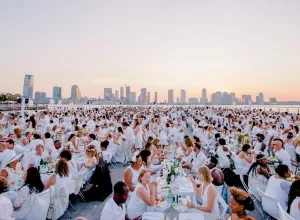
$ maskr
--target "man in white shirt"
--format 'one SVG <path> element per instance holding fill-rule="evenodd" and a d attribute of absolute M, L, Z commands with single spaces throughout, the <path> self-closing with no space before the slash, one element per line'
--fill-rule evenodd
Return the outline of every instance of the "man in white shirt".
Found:
<path fill-rule="evenodd" d="M 93 145 L 96 147 L 98 153 L 102 152 L 101 151 L 100 145 L 99 141 L 96 140 L 96 138 L 95 134 L 89 134 L 89 138 L 90 144 L 89 142 L 88 146 Z"/>
<path fill-rule="evenodd" d="M 197 174 L 197 170 L 200 166 L 205 164 L 206 160 L 206 157 L 204 153 L 202 152 L 201 151 L 201 145 L 198 143 L 194 143 L 194 145 L 193 152 L 187 157 L 182 159 L 183 164 L 182 167 L 185 168 L 189 169 L 191 173 L 196 174 Z"/>
<path fill-rule="evenodd" d="M 124 182 L 120 181 L 121 182 L 117 182 L 114 186 L 114 193 L 113 197 L 108 200 L 105 205 L 102 212 L 100 220 L 130 220 L 126 215 L 125 202 L 126 202 L 128 198 L 128 194 L 129 190 L 127 185 Z M 140 220 L 143 218 L 140 216 L 133 219 L 131 220 Z"/>
<path fill-rule="evenodd" d="M 282 148 L 283 146 L 284 145 L 282 140 L 278 138 L 275 138 L 272 143 L 273 152 L 275 149 L 275 156 L 279 157 L 282 160 L 283 164 L 287 165 L 291 170 L 291 159 L 290 155 L 287 151 Z"/>
<path fill-rule="evenodd" d="M 8 149 L 13 150 L 17 153 L 15 154 L 18 155 L 25 152 L 30 152 L 30 150 L 21 146 L 17 144 L 15 144 L 13 140 L 10 139 L 6 141 L 7 147 Z"/>
<path fill-rule="evenodd" d="M 34 134 L 33 137 L 34 139 L 30 141 L 29 146 L 28 144 L 28 148 L 30 151 L 34 151 L 35 150 L 37 145 L 43 145 L 43 141 L 41 140 L 41 136 L 38 134 Z"/>

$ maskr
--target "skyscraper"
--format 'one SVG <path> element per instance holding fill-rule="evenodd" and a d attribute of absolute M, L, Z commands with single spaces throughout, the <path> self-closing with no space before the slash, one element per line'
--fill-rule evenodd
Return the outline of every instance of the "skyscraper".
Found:
<path fill-rule="evenodd" d="M 142 88 L 141 91 L 140 98 L 140 102 L 139 103 L 143 105 L 146 104 L 147 100 L 147 89 L 146 88 Z"/>
<path fill-rule="evenodd" d="M 148 92 L 147 99 L 147 103 L 149 106 L 150 102 L 150 92 Z"/>
<path fill-rule="evenodd" d="M 180 95 L 180 104 L 186 104 L 186 91 L 182 89 L 181 88 Z"/>
<path fill-rule="evenodd" d="M 62 88 L 60 87 L 55 86 L 54 88 L 53 86 L 53 96 L 52 97 L 55 102 L 57 102 L 62 99 Z"/>
<path fill-rule="evenodd" d="M 248 105 L 251 100 L 252 102 L 251 95 L 248 95 L 244 94 L 243 96 L 242 94 L 242 104 Z"/>
<path fill-rule="evenodd" d="M 169 89 L 168 92 L 168 104 L 174 104 L 174 90 L 173 89 Z"/>
<path fill-rule="evenodd" d="M 120 87 L 120 99 L 121 101 L 124 97 L 124 88 L 122 87 Z"/>
<path fill-rule="evenodd" d="M 261 91 L 258 95 L 259 99 L 259 104 L 263 105 L 264 103 L 264 95 Z"/>
<path fill-rule="evenodd" d="M 79 89 L 78 85 L 73 85 L 71 89 L 71 98 L 73 102 L 75 101 L 79 101 L 81 98 L 81 93 Z"/>
<path fill-rule="evenodd" d="M 46 93 L 45 92 L 41 92 L 40 95 L 40 101 L 43 105 L 46 101 Z"/>
<path fill-rule="evenodd" d="M 112 88 L 104 88 L 104 100 L 107 101 L 112 101 L 113 99 L 113 97 Z"/>
<path fill-rule="evenodd" d="M 206 88 L 203 88 L 202 91 L 202 95 L 200 99 L 200 104 L 207 104 L 208 100 L 207 96 L 207 92 Z"/>
<path fill-rule="evenodd" d="M 27 98 L 33 99 L 33 95 L 34 83 L 34 76 L 32 75 L 25 75 L 23 89 L 23 95 L 26 99 Z"/>
<path fill-rule="evenodd" d="M 34 97 L 34 103 L 36 104 L 40 104 L 41 102 L 41 93 L 38 91 L 36 91 Z"/>
<path fill-rule="evenodd" d="M 119 91 L 117 90 L 115 90 L 115 98 L 116 100 L 120 100 L 119 93 Z"/>
<path fill-rule="evenodd" d="M 129 104 L 136 104 L 136 93 L 134 92 L 130 92 L 129 95 Z"/>
<path fill-rule="evenodd" d="M 129 103 L 130 97 L 130 86 L 126 86 L 126 98 L 125 102 L 128 103 Z"/>
<path fill-rule="evenodd" d="M 155 92 L 154 97 L 154 101 L 156 104 L 158 100 L 158 96 L 157 92 Z"/>
<path fill-rule="evenodd" d="M 215 105 L 219 105 L 222 104 L 222 93 L 219 91 L 216 92 L 211 94 L 211 104 Z"/>

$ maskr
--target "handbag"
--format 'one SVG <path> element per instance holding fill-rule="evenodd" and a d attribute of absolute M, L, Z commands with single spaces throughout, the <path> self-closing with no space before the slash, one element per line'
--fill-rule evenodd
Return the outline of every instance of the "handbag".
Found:
<path fill-rule="evenodd" d="M 49 207 L 47 214 L 47 219 L 52 219 L 55 212 L 54 199 L 53 200 L 54 196 L 53 198 L 51 194 L 52 192 L 52 190 L 50 190 L 50 197 L 51 199 Z"/>

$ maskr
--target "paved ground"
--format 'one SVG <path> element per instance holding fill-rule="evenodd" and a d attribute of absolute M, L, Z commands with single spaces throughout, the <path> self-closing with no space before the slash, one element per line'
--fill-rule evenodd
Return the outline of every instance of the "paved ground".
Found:
<path fill-rule="evenodd" d="M 73 202 L 73 204 L 76 210 L 74 213 L 70 207 L 69 206 L 68 210 L 72 216 L 71 220 L 72 219 L 74 219 L 79 216 L 83 216 L 89 220 L 99 220 L 101 215 L 102 210 L 106 201 L 102 202 L 87 202 L 85 203 L 80 200 L 78 200 Z M 115 169 L 111 168 L 111 176 L 113 185 L 118 181 L 123 180 L 123 174 L 125 167 L 122 165 L 117 166 Z M 261 216 L 257 209 L 252 212 L 248 213 L 252 216 L 257 220 L 261 220 L 266 219 L 266 217 L 264 218 Z M 66 212 L 60 219 L 61 220 L 65 220 L 70 219 Z"/>

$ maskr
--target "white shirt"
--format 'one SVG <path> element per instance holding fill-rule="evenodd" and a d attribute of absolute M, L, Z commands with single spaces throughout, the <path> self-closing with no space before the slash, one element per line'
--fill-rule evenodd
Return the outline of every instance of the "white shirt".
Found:
<path fill-rule="evenodd" d="M 92 145 L 94 145 L 96 147 L 97 151 L 97 153 L 100 153 L 101 151 L 100 145 L 99 141 L 95 140 L 91 141 L 93 142 L 90 142 L 89 146 Z"/>
<path fill-rule="evenodd" d="M 126 205 L 122 204 L 122 208 L 116 204 L 116 202 L 112 199 L 114 198 L 110 198 L 106 203 L 103 209 L 100 220 L 125 220 L 126 211 L 125 206 Z"/>
<path fill-rule="evenodd" d="M 193 151 L 188 157 L 184 158 L 185 163 L 186 162 L 188 162 L 192 163 L 193 166 L 191 171 L 194 173 L 197 173 L 197 169 L 202 165 L 204 165 L 206 161 L 206 157 L 204 153 L 200 151 L 197 156 L 195 151 Z"/>
<path fill-rule="evenodd" d="M 15 151 L 17 155 L 25 152 L 30 152 L 30 150 L 17 144 L 15 145 L 14 146 L 14 151 Z"/>
<path fill-rule="evenodd" d="M 289 154 L 286 150 L 282 149 L 280 151 L 276 151 L 275 154 L 278 157 L 282 160 L 283 164 L 287 165 L 291 170 L 291 160 L 290 160 L 291 158 Z"/>
<path fill-rule="evenodd" d="M 13 207 L 11 202 L 10 199 L 6 198 L 4 195 L 0 194 L 0 220 L 7 220 L 11 219 L 11 215 L 13 211 Z"/>
<path fill-rule="evenodd" d="M 35 139 L 31 141 L 30 142 L 28 146 L 28 148 L 30 151 L 34 151 L 35 150 L 37 145 L 43 145 L 43 141 L 40 139 Z"/>

